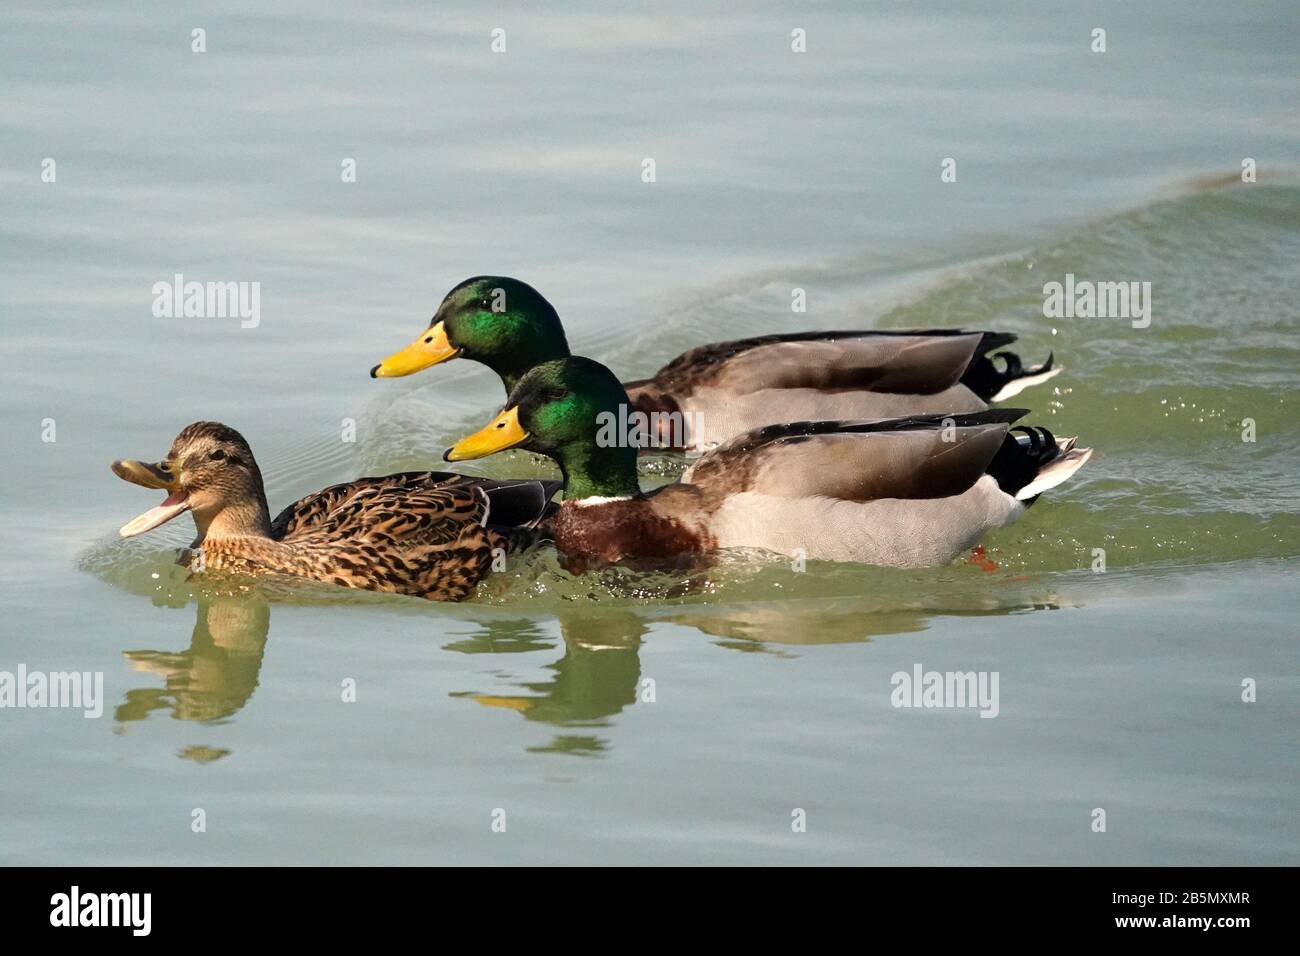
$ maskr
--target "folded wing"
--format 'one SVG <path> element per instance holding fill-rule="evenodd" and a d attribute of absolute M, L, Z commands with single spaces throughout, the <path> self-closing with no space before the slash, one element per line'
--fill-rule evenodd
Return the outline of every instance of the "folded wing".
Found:
<path fill-rule="evenodd" d="M 683 481 L 711 494 L 731 495 L 749 492 L 785 498 L 821 497 L 860 502 L 887 498 L 920 499 L 949 497 L 967 490 L 985 474 L 1005 441 L 1010 424 L 1026 413 L 1020 409 L 992 409 L 981 412 L 949 416 L 933 415 L 869 422 L 808 422 L 774 426 L 747 433 L 703 456 L 683 477 Z"/>

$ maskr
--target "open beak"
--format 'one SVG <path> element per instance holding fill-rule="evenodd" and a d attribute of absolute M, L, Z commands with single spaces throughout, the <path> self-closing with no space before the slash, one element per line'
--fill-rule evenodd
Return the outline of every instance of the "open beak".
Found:
<path fill-rule="evenodd" d="M 131 537 L 150 531 L 171 520 L 189 509 L 186 492 L 181 489 L 178 475 L 174 464 L 166 461 L 154 464 L 133 460 L 119 460 L 112 463 L 111 469 L 119 478 L 148 488 L 163 489 L 169 492 L 163 502 L 135 518 L 120 528 L 118 533 L 123 537 Z"/>
<path fill-rule="evenodd" d="M 462 439 L 446 451 L 443 456 L 446 461 L 459 461 L 480 458 L 522 444 L 531 436 L 521 426 L 518 419 L 519 411 L 516 406 L 504 410 L 482 429 Z"/>
<path fill-rule="evenodd" d="M 416 340 L 405 348 L 389 356 L 372 368 L 370 373 L 372 378 L 406 376 L 456 357 L 460 350 L 452 346 L 447 336 L 444 322 L 438 320 Z"/>

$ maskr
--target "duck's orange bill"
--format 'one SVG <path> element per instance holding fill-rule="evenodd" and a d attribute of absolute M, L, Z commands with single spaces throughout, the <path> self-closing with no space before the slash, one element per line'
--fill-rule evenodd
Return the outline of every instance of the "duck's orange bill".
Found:
<path fill-rule="evenodd" d="M 460 350 L 452 346 L 448 339 L 444 323 L 439 321 L 426 330 L 419 338 L 405 348 L 389 356 L 371 369 L 371 378 L 405 376 L 456 357 Z"/>
<path fill-rule="evenodd" d="M 462 439 L 444 452 L 444 460 L 449 461 L 459 461 L 480 458 L 519 445 L 528 440 L 530 434 L 522 428 L 519 422 L 519 408 L 515 406 L 504 410 L 482 429 Z"/>

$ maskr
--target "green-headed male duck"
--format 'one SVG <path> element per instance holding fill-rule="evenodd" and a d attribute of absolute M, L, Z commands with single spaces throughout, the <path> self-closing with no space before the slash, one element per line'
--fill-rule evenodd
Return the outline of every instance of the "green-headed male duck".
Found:
<path fill-rule="evenodd" d="M 1075 448 L 1075 439 L 1056 440 L 1045 428 L 1010 427 L 1026 411 L 1005 409 L 860 422 L 824 421 L 773 425 L 742 434 L 698 459 L 680 480 L 643 494 L 637 479 L 637 450 L 609 425 L 628 396 L 608 368 L 588 358 L 572 357 L 548 361 L 529 371 L 513 388 L 502 411 L 482 429 L 456 443 L 443 456 L 450 461 L 474 459 L 515 446 L 545 455 L 560 465 L 565 491 L 551 527 L 556 547 L 573 566 L 661 561 L 703 556 L 722 549 L 753 548 L 816 559 L 911 567 L 945 564 L 973 545 L 986 531 L 1012 523 L 1044 491 L 1066 480 L 1090 458 L 1091 449 Z"/>
<path fill-rule="evenodd" d="M 1016 340 L 1013 334 L 958 330 L 872 331 L 852 330 L 776 334 L 699 346 L 673 359 L 651 378 L 622 383 L 630 401 L 625 417 L 641 426 L 642 445 L 697 454 L 758 427 L 796 420 L 856 420 L 918 414 L 979 412 L 1059 373 L 1050 355 L 1044 365 L 1025 368 L 1013 352 L 989 353 Z M 372 378 L 402 377 L 454 358 L 466 358 L 486 365 L 500 376 L 508 394 L 533 366 L 571 356 L 563 325 L 554 307 L 536 290 L 517 278 L 482 276 L 464 280 L 446 295 L 427 328 L 413 343 L 371 368 Z"/>

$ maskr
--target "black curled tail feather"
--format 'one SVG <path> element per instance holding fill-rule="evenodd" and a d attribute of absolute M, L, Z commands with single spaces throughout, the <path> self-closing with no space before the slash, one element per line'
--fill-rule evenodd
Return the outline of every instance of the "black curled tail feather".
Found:
<path fill-rule="evenodd" d="M 1015 426 L 1009 429 L 1002 445 L 987 468 L 987 473 L 994 477 L 1002 491 L 1013 497 L 1037 477 L 1039 470 L 1059 456 L 1062 450 L 1055 437 L 1048 429 L 1040 426 Z"/>
<path fill-rule="evenodd" d="M 983 331 L 981 339 L 974 353 L 976 357 L 982 357 L 996 350 L 1012 344 L 1018 340 L 1018 336 L 1014 333 Z"/>
<path fill-rule="evenodd" d="M 962 383 L 984 401 L 989 403 L 1008 383 L 1029 375 L 1035 375 L 1050 371 L 1054 364 L 1054 355 L 1050 352 L 1047 359 L 1041 366 L 1026 369 L 1017 353 L 1004 351 L 991 354 L 982 350 L 971 361 L 961 379 Z M 1003 367 L 999 368 L 996 359 L 1002 359 Z"/>

